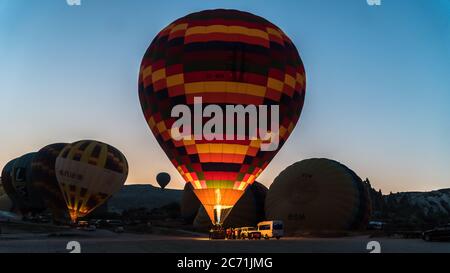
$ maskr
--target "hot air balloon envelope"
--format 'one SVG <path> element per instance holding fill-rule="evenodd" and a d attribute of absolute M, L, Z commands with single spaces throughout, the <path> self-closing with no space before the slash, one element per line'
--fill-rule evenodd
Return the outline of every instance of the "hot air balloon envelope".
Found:
<path fill-rule="evenodd" d="M 13 170 L 14 162 L 18 159 L 14 159 L 10 161 L 3 167 L 1 175 L 1 180 L 3 188 L 5 192 L 13 202 L 17 202 L 17 198 L 18 198 L 17 194 L 12 183 L 13 175 Z"/>
<path fill-rule="evenodd" d="M 101 142 L 89 140 L 84 140 L 67 145 L 61 152 L 56 160 L 56 173 L 60 188 L 63 194 L 71 219 L 75 222 L 77 218 L 85 216 L 106 201 L 110 196 L 119 191 L 125 182 L 128 174 L 128 165 L 125 156 L 117 149 L 107 144 Z"/>
<path fill-rule="evenodd" d="M 283 220 L 286 231 L 292 233 L 306 231 L 341 231 L 365 228 L 371 213 L 371 204 L 368 190 L 359 177 L 351 170 L 338 162 L 327 159 L 308 159 L 296 163 L 288 167 L 277 176 L 270 188 L 265 203 L 267 220 Z"/>
<path fill-rule="evenodd" d="M 37 190 L 35 186 L 32 171 L 32 164 L 37 154 L 38 153 L 29 153 L 9 162 L 4 168 L 2 172 L 2 181 L 5 191 L 11 199 L 16 207 L 20 210 L 21 213 L 39 213 L 46 209 L 43 198 Z"/>
<path fill-rule="evenodd" d="M 198 198 L 215 224 L 221 224 L 247 187 L 253 183 L 288 139 L 299 119 L 305 96 L 305 71 L 296 47 L 283 31 L 265 19 L 250 13 L 233 10 L 207 10 L 188 15 L 175 21 L 162 30 L 155 38 L 146 52 L 141 65 L 139 77 L 139 96 L 143 112 L 151 130 L 168 157 L 187 183 L 191 183 Z M 225 115 L 207 118 L 195 116 L 196 108 L 200 107 L 204 114 L 209 106 L 224 111 L 230 106 L 256 107 L 261 117 L 268 116 L 267 124 L 278 124 L 275 130 L 267 131 L 268 135 L 277 135 L 278 147 L 273 150 L 262 150 L 264 144 L 263 138 L 252 138 L 251 122 L 245 117 L 234 115 L 227 121 Z M 222 132 L 216 130 L 214 139 L 207 138 L 202 130 L 206 128 L 213 118 L 224 123 L 223 128 L 234 128 L 235 124 L 248 124 L 248 128 L 242 131 Z M 189 110 L 194 120 L 189 128 L 177 127 L 178 117 L 172 115 L 175 107 L 180 105 Z M 178 139 L 179 135 L 172 135 L 172 129 L 182 129 L 189 133 L 188 138 Z M 271 111 L 263 115 L 261 106 L 270 107 Z M 264 122 L 258 122 L 258 132 L 263 129 Z M 278 115 L 272 116 L 272 110 L 278 106 Z M 200 97 L 201 105 L 197 102 Z"/>
<path fill-rule="evenodd" d="M 35 156 L 31 164 L 31 173 L 34 187 L 44 201 L 46 207 L 50 209 L 52 213 L 53 219 L 56 222 L 67 222 L 68 216 L 67 207 L 56 176 L 55 166 L 56 160 L 61 151 L 69 144 L 65 143 L 55 143 L 47 146 L 39 150 Z"/>
<path fill-rule="evenodd" d="M 157 182 L 160 186 L 163 189 L 168 185 L 171 179 L 170 175 L 168 173 L 162 172 L 163 173 L 159 173 L 156 178 Z"/>

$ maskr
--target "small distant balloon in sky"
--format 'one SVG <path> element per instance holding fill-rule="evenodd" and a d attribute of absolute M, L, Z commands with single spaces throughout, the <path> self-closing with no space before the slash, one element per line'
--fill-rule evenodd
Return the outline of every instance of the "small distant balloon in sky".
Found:
<path fill-rule="evenodd" d="M 156 178 L 157 182 L 162 189 L 164 189 L 170 182 L 171 178 L 169 174 L 165 172 L 162 172 L 158 174 Z"/>

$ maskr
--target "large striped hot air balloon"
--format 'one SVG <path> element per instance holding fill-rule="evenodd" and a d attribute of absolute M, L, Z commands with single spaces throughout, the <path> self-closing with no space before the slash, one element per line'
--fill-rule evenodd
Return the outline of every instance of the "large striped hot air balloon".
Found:
<path fill-rule="evenodd" d="M 170 160 L 187 183 L 191 183 L 197 196 L 214 224 L 221 224 L 249 185 L 253 183 L 288 139 L 299 119 L 305 97 L 305 72 L 302 62 L 295 46 L 282 30 L 265 19 L 250 13 L 233 10 L 208 10 L 188 15 L 175 21 L 162 30 L 154 39 L 146 52 L 141 65 L 139 77 L 139 96 L 143 112 L 151 130 Z M 224 110 L 229 106 L 279 106 L 279 116 L 271 116 L 270 124 L 277 118 L 278 127 L 268 133 L 279 133 L 279 145 L 273 150 L 262 149 L 262 138 L 252 138 L 250 130 L 218 133 L 222 137 L 213 139 L 198 136 L 195 123 L 205 126 L 210 119 L 194 117 L 190 130 L 190 139 L 179 139 L 172 135 L 171 129 L 177 120 L 172 113 L 176 105 L 186 105 L 192 113 L 199 106 L 198 99 L 200 97 L 202 110 L 213 104 Z M 239 123 L 248 123 L 251 129 L 250 118 L 233 116 L 232 120 Z M 225 126 L 234 127 L 227 119 L 223 116 Z"/>
<path fill-rule="evenodd" d="M 74 223 L 80 217 L 84 217 L 107 200 L 110 196 L 119 191 L 125 182 L 128 174 L 128 165 L 125 156 L 117 149 L 107 144 L 101 142 L 90 140 L 84 140 L 67 145 L 61 152 L 56 160 L 56 175 L 68 209 L 70 217 Z"/>

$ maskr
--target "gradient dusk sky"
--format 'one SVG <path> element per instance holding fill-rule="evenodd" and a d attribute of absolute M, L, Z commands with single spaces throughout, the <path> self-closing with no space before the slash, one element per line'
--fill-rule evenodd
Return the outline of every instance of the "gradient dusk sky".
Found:
<path fill-rule="evenodd" d="M 363 0 L 221 1 L 194 0 L 190 1 L 82 0 L 81 7 L 68 6 L 65 0 L 0 0 L 0 169 L 13 158 L 55 142 L 70 142 L 82 139 L 94 139 L 109 143 L 122 151 L 128 159 L 131 168 L 127 184 L 154 183 L 156 174 L 161 171 L 168 171 L 173 178 L 170 188 L 182 188 L 184 183 L 159 146 L 146 124 L 138 99 L 137 80 L 141 58 L 154 36 L 164 27 L 176 19 L 189 13 L 206 9 L 231 8 L 247 11 L 266 18 L 281 28 L 295 43 L 304 62 L 307 74 L 307 94 L 300 122 L 286 144 L 258 180 L 269 186 L 280 171 L 294 162 L 311 157 L 327 157 L 341 162 L 356 171 L 361 178 L 369 177 L 373 186 L 387 192 L 440 189 L 450 187 L 450 0 L 382 0 L 382 6 L 370 6 Z"/>

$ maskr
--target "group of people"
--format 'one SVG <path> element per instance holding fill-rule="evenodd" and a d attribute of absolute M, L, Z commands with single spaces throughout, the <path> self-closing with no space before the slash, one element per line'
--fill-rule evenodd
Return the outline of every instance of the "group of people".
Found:
<path fill-rule="evenodd" d="M 219 237 L 227 239 L 241 239 L 241 229 L 237 228 L 229 228 L 225 229 L 221 226 L 214 226 L 210 231 L 210 232 L 209 236 L 211 240 L 214 237 Z"/>
<path fill-rule="evenodd" d="M 226 231 L 226 239 L 240 239 L 241 237 L 241 229 L 235 228 L 227 228 Z"/>

